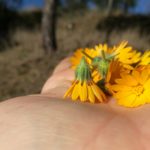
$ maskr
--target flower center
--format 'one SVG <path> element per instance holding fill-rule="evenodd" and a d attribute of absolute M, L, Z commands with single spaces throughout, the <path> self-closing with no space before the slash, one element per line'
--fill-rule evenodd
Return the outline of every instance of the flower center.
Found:
<path fill-rule="evenodd" d="M 136 94 L 137 95 L 141 95 L 144 91 L 144 87 L 143 86 L 139 84 L 139 86 L 138 84 L 135 88 L 134 86 L 134 91 Z"/>

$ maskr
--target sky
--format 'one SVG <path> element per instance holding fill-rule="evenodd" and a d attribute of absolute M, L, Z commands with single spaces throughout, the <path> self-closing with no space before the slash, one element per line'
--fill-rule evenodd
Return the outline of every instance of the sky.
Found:
<path fill-rule="evenodd" d="M 137 13 L 150 13 L 150 1 L 148 0 L 138 0 L 138 4 L 137 5 L 135 9 L 134 7 L 134 11 Z"/>
<path fill-rule="evenodd" d="M 44 0 L 22 0 L 22 5 L 21 3 L 23 10 L 24 8 L 33 7 L 39 7 L 40 8 L 44 6 Z"/>
<path fill-rule="evenodd" d="M 150 6 L 150 0 L 138 0 L 137 5 L 132 11 L 131 9 L 131 12 L 138 13 L 147 14 L 145 13 L 150 13 L 150 8 L 149 10 Z M 22 4 L 22 8 L 25 9 L 31 7 L 36 7 L 40 8 L 44 6 L 44 0 L 23 0 Z"/>

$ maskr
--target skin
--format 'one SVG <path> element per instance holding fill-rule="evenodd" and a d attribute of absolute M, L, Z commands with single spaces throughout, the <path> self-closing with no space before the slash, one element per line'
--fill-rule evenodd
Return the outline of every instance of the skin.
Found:
<path fill-rule="evenodd" d="M 73 71 L 69 69 L 68 59 L 64 59 L 56 68 L 52 76 L 47 81 L 43 87 L 40 95 L 32 95 L 15 98 L 5 101 L 0 104 L 0 149 L 5 150 L 75 150 L 150 150 L 150 129 L 149 131 L 150 123 L 150 105 L 146 105 L 136 108 L 126 108 L 116 105 L 114 100 L 109 98 L 109 102 L 106 104 L 93 104 L 77 102 L 73 102 L 69 99 L 65 100 L 62 99 L 63 94 L 69 86 L 70 82 L 73 78 Z"/>

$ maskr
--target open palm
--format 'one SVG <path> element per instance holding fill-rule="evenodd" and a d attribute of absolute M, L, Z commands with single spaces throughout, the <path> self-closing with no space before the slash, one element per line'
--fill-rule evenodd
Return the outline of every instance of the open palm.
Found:
<path fill-rule="evenodd" d="M 48 80 L 44 86 L 41 95 L 34 95 L 15 99 L 4 102 L 0 104 L 0 112 L 1 116 L 0 120 L 1 124 L 0 133 L 0 149 L 13 150 L 17 149 L 26 150 L 89 150 L 150 150 L 150 145 L 149 141 L 150 139 L 150 118 L 149 120 L 150 112 L 150 105 L 145 105 L 134 109 L 121 107 L 116 105 L 114 100 L 110 100 L 107 104 L 93 104 L 77 102 L 73 102 L 68 99 L 63 101 L 62 96 L 70 84 L 70 82 L 73 78 L 73 72 L 69 68 L 68 60 L 67 59 L 58 65 L 53 74 Z"/>

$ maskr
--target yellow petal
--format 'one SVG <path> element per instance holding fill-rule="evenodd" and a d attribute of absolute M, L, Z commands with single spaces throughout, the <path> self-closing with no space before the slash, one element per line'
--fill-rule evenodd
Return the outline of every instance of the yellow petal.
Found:
<path fill-rule="evenodd" d="M 100 102 L 103 102 L 105 100 L 105 96 L 103 92 L 102 92 L 98 86 L 93 83 L 91 86 L 92 89 L 94 94 Z"/>
<path fill-rule="evenodd" d="M 138 71 L 134 70 L 132 73 L 133 76 L 136 81 L 139 82 L 140 78 L 140 73 Z"/>
<path fill-rule="evenodd" d="M 94 94 L 90 85 L 87 86 L 88 90 L 88 98 L 91 103 L 95 103 L 95 98 Z"/>
<path fill-rule="evenodd" d="M 143 94 L 142 93 L 139 97 L 138 95 L 135 101 L 132 106 L 135 107 L 142 105 L 146 103 L 146 99 L 145 99 Z"/>
<path fill-rule="evenodd" d="M 85 80 L 82 85 L 81 83 L 79 87 L 80 92 L 79 90 L 80 94 L 80 100 L 83 101 L 83 102 L 87 100 L 87 85 L 85 84 L 87 84 Z"/>
<path fill-rule="evenodd" d="M 74 87 L 76 83 L 76 81 L 74 81 L 71 86 L 66 92 L 67 93 L 65 93 L 63 98 L 69 97 L 71 94 Z"/>
<path fill-rule="evenodd" d="M 149 97 L 150 90 L 148 90 L 143 94 L 145 95 L 145 99 L 146 103 L 150 103 L 150 95 Z"/>
<path fill-rule="evenodd" d="M 149 74 L 147 69 L 146 69 L 144 70 L 143 70 L 141 74 L 141 76 L 140 80 L 141 78 L 140 83 L 143 84 L 148 80 L 146 79 L 150 78 L 150 74 Z"/>
<path fill-rule="evenodd" d="M 79 88 L 79 83 L 77 83 L 74 87 L 72 94 L 72 100 L 77 100 L 77 99 L 79 96 L 79 90 L 78 92 Z"/>

